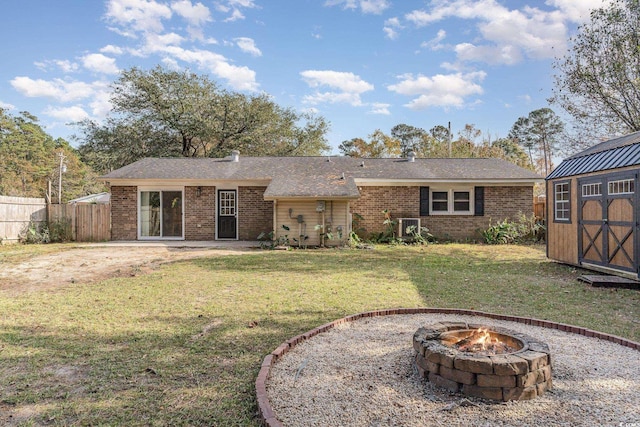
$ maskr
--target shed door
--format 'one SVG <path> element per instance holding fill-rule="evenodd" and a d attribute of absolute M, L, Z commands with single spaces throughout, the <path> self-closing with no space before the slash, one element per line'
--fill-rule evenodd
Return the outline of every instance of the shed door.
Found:
<path fill-rule="evenodd" d="M 579 223 L 579 247 L 580 261 L 626 271 L 638 273 L 638 264 L 637 255 L 638 237 L 637 233 L 639 216 L 637 198 L 635 189 L 638 181 L 636 174 L 628 175 L 613 174 L 600 177 L 596 179 L 584 179 L 578 181 L 580 194 L 578 215 Z"/>

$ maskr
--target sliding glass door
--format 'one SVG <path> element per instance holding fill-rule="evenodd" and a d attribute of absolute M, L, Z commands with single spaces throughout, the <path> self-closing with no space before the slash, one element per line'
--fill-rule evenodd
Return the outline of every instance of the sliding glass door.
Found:
<path fill-rule="evenodd" d="M 140 221 L 139 232 L 140 238 L 183 238 L 183 223 L 182 219 L 183 203 L 183 198 L 182 191 L 140 191 Z"/>

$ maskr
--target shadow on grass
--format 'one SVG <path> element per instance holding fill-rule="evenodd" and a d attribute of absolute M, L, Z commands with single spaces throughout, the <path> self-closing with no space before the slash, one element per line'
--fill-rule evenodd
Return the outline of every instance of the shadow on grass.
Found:
<path fill-rule="evenodd" d="M 97 425 L 107 423 L 113 425 L 256 425 L 256 408 L 253 384 L 263 357 L 288 338 L 312 328 L 326 320 L 323 312 L 298 312 L 263 315 L 210 317 L 207 313 L 194 316 L 150 316 L 141 320 L 136 329 L 113 334 L 80 332 L 76 329 L 48 327 L 5 327 L 0 334 L 0 345 L 4 350 L 0 356 L 0 408 L 0 424 L 9 425 L 15 423 Z M 168 332 L 139 332 L 145 329 Z"/>
<path fill-rule="evenodd" d="M 456 307 L 543 318 L 588 327 L 638 340 L 638 324 L 628 320 L 638 318 L 639 292 L 591 288 L 577 283 L 573 269 L 546 261 L 540 248 L 497 249 L 470 245 L 438 245 L 421 248 L 383 248 L 372 251 L 330 250 L 257 253 L 243 256 L 220 256 L 173 263 L 150 275 L 71 287 L 47 295 L 35 293 L 0 302 L 0 309 L 12 314 L 0 322 L 0 424 L 121 425 L 257 425 L 254 382 L 263 357 L 288 339 L 327 322 L 353 313 L 391 307 Z"/>

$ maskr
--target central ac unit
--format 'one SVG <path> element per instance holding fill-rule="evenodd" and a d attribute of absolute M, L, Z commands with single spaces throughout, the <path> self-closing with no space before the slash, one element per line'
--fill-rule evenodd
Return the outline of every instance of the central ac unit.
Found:
<path fill-rule="evenodd" d="M 414 233 L 420 233 L 420 218 L 398 218 L 398 237 L 412 237 L 412 235 L 406 231 L 410 226 L 415 226 Z"/>

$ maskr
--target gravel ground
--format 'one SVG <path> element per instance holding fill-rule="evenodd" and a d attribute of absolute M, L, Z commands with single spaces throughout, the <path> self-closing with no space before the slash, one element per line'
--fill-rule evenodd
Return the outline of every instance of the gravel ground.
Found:
<path fill-rule="evenodd" d="M 342 325 L 299 344 L 273 366 L 267 385 L 267 393 L 276 416 L 286 426 L 586 426 L 640 426 L 640 352 L 614 343 L 556 330 L 479 317 L 437 314 L 395 315 L 362 319 Z M 412 337 L 417 328 L 440 321 L 463 321 L 503 327 L 530 335 L 546 342 L 551 347 L 553 366 L 553 389 L 534 400 L 496 403 L 449 393 L 434 387 L 420 378 L 413 367 Z"/>

